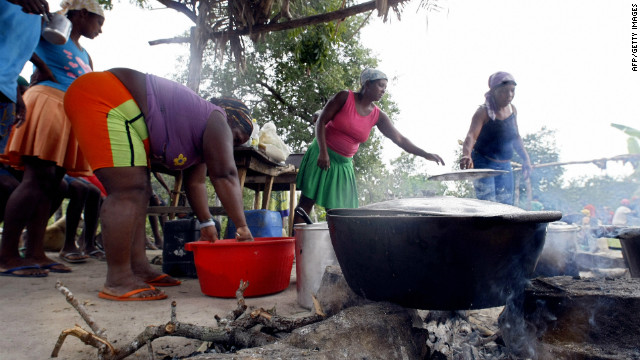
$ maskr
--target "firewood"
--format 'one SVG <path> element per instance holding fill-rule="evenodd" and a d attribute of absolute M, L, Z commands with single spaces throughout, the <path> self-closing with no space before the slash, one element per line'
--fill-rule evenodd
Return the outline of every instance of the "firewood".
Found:
<path fill-rule="evenodd" d="M 312 315 L 294 319 L 277 316 L 275 308 L 268 310 L 261 308 L 247 312 L 248 307 L 245 303 L 244 292 L 248 286 L 248 282 L 241 280 L 239 287 L 236 292 L 237 308 L 231 311 L 225 318 L 214 316 L 219 326 L 215 328 L 184 323 L 178 321 L 176 312 L 177 304 L 175 300 L 171 304 L 171 310 L 170 321 L 164 325 L 152 326 L 147 327 L 129 343 L 116 349 L 107 339 L 105 335 L 106 331 L 97 324 L 87 312 L 85 308 L 76 300 L 71 291 L 58 281 L 55 287 L 65 296 L 67 301 L 75 308 L 94 333 L 87 331 L 76 324 L 73 328 L 62 331 L 52 351 L 51 357 L 57 357 L 61 347 L 68 335 L 77 337 L 84 343 L 97 349 L 100 359 L 111 360 L 125 359 L 147 344 L 152 359 L 153 355 L 152 341 L 158 338 L 166 336 L 176 336 L 199 340 L 217 345 L 232 346 L 239 348 L 247 348 L 267 345 L 275 342 L 278 338 L 264 332 L 289 332 L 299 327 L 321 321 L 326 317 L 318 303 Z M 261 325 L 260 329 L 255 329 L 256 325 Z"/>

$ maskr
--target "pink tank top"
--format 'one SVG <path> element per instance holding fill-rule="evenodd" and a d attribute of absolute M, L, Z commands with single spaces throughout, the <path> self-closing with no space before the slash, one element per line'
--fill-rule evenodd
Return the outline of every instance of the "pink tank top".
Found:
<path fill-rule="evenodd" d="M 326 143 L 329 148 L 339 154 L 346 157 L 353 157 L 359 148 L 359 145 L 367 140 L 373 127 L 378 121 L 380 109 L 374 105 L 374 109 L 366 116 L 361 116 L 356 110 L 354 93 L 349 90 L 348 99 L 340 110 L 326 126 L 325 129 Z"/>

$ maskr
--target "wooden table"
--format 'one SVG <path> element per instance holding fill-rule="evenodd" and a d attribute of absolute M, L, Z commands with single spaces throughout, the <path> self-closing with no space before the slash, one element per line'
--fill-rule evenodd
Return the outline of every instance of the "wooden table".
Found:
<path fill-rule="evenodd" d="M 283 186 L 288 190 L 295 192 L 295 179 L 297 172 L 295 166 L 291 164 L 281 163 L 276 163 L 263 152 L 251 147 L 236 147 L 234 150 L 234 155 L 241 187 L 246 187 L 252 189 L 256 192 L 256 197 L 254 203 L 254 209 L 266 209 L 275 183 L 278 190 L 283 190 Z M 262 202 L 260 207 L 258 207 L 259 192 L 263 190 Z"/>
<path fill-rule="evenodd" d="M 263 151 L 250 147 L 239 146 L 234 148 L 234 156 L 241 188 L 246 187 L 255 191 L 254 209 L 266 209 L 271 195 L 271 191 L 290 191 L 290 209 L 292 213 L 296 203 L 296 180 L 297 170 L 295 165 L 290 163 L 278 163 L 269 158 Z M 170 206 L 156 207 L 151 205 L 148 210 L 148 214 L 161 214 L 188 213 L 192 212 L 189 206 L 177 206 L 182 182 L 182 172 L 169 174 L 175 176 L 175 184 L 173 193 L 178 195 L 171 199 Z M 209 207 L 212 215 L 227 215 L 221 207 Z M 293 229 L 293 213 L 289 217 L 289 228 Z M 259 201 L 260 192 L 262 192 L 262 202 Z"/>
<path fill-rule="evenodd" d="M 290 214 L 288 220 L 290 236 L 293 228 L 293 210 L 296 205 L 296 183 L 297 169 L 294 164 L 286 162 L 284 164 L 274 162 L 263 152 L 250 147 L 238 147 L 234 149 L 234 155 L 238 172 L 241 187 L 245 187 L 255 191 L 254 204 L 254 209 L 267 209 L 268 203 L 271 197 L 271 191 L 289 191 L 290 196 L 289 203 Z M 260 192 L 262 192 L 262 200 L 260 205 L 260 203 Z"/>

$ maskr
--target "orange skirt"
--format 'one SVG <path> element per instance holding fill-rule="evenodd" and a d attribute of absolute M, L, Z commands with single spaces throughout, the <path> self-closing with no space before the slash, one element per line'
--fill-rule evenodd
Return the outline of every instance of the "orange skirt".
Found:
<path fill-rule="evenodd" d="M 36 157 L 40 159 L 55 162 L 57 166 L 65 168 L 70 176 L 92 176 L 91 168 L 80 150 L 69 120 L 65 113 L 63 104 L 64 92 L 54 88 L 42 85 L 37 85 L 28 89 L 23 96 L 27 110 L 27 117 L 22 126 L 13 128 L 4 154 L 0 156 L 0 161 L 18 169 L 23 169 L 24 165 L 22 157 L 27 156 Z"/>

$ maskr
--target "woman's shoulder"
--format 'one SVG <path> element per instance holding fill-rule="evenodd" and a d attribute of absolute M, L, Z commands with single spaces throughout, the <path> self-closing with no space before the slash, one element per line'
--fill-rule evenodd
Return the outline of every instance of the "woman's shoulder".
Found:
<path fill-rule="evenodd" d="M 334 99 L 341 101 L 346 101 L 351 95 L 352 92 L 349 90 L 341 90 L 334 95 Z"/>
<path fill-rule="evenodd" d="M 484 121 L 487 121 L 485 120 L 489 119 L 488 110 L 485 104 L 481 104 L 483 105 L 479 105 L 474 114 L 474 118 L 480 119 Z"/>
<path fill-rule="evenodd" d="M 333 103 L 341 107 L 346 103 L 349 98 L 350 94 L 350 90 L 343 90 L 338 92 L 330 99 L 330 103 Z"/>

